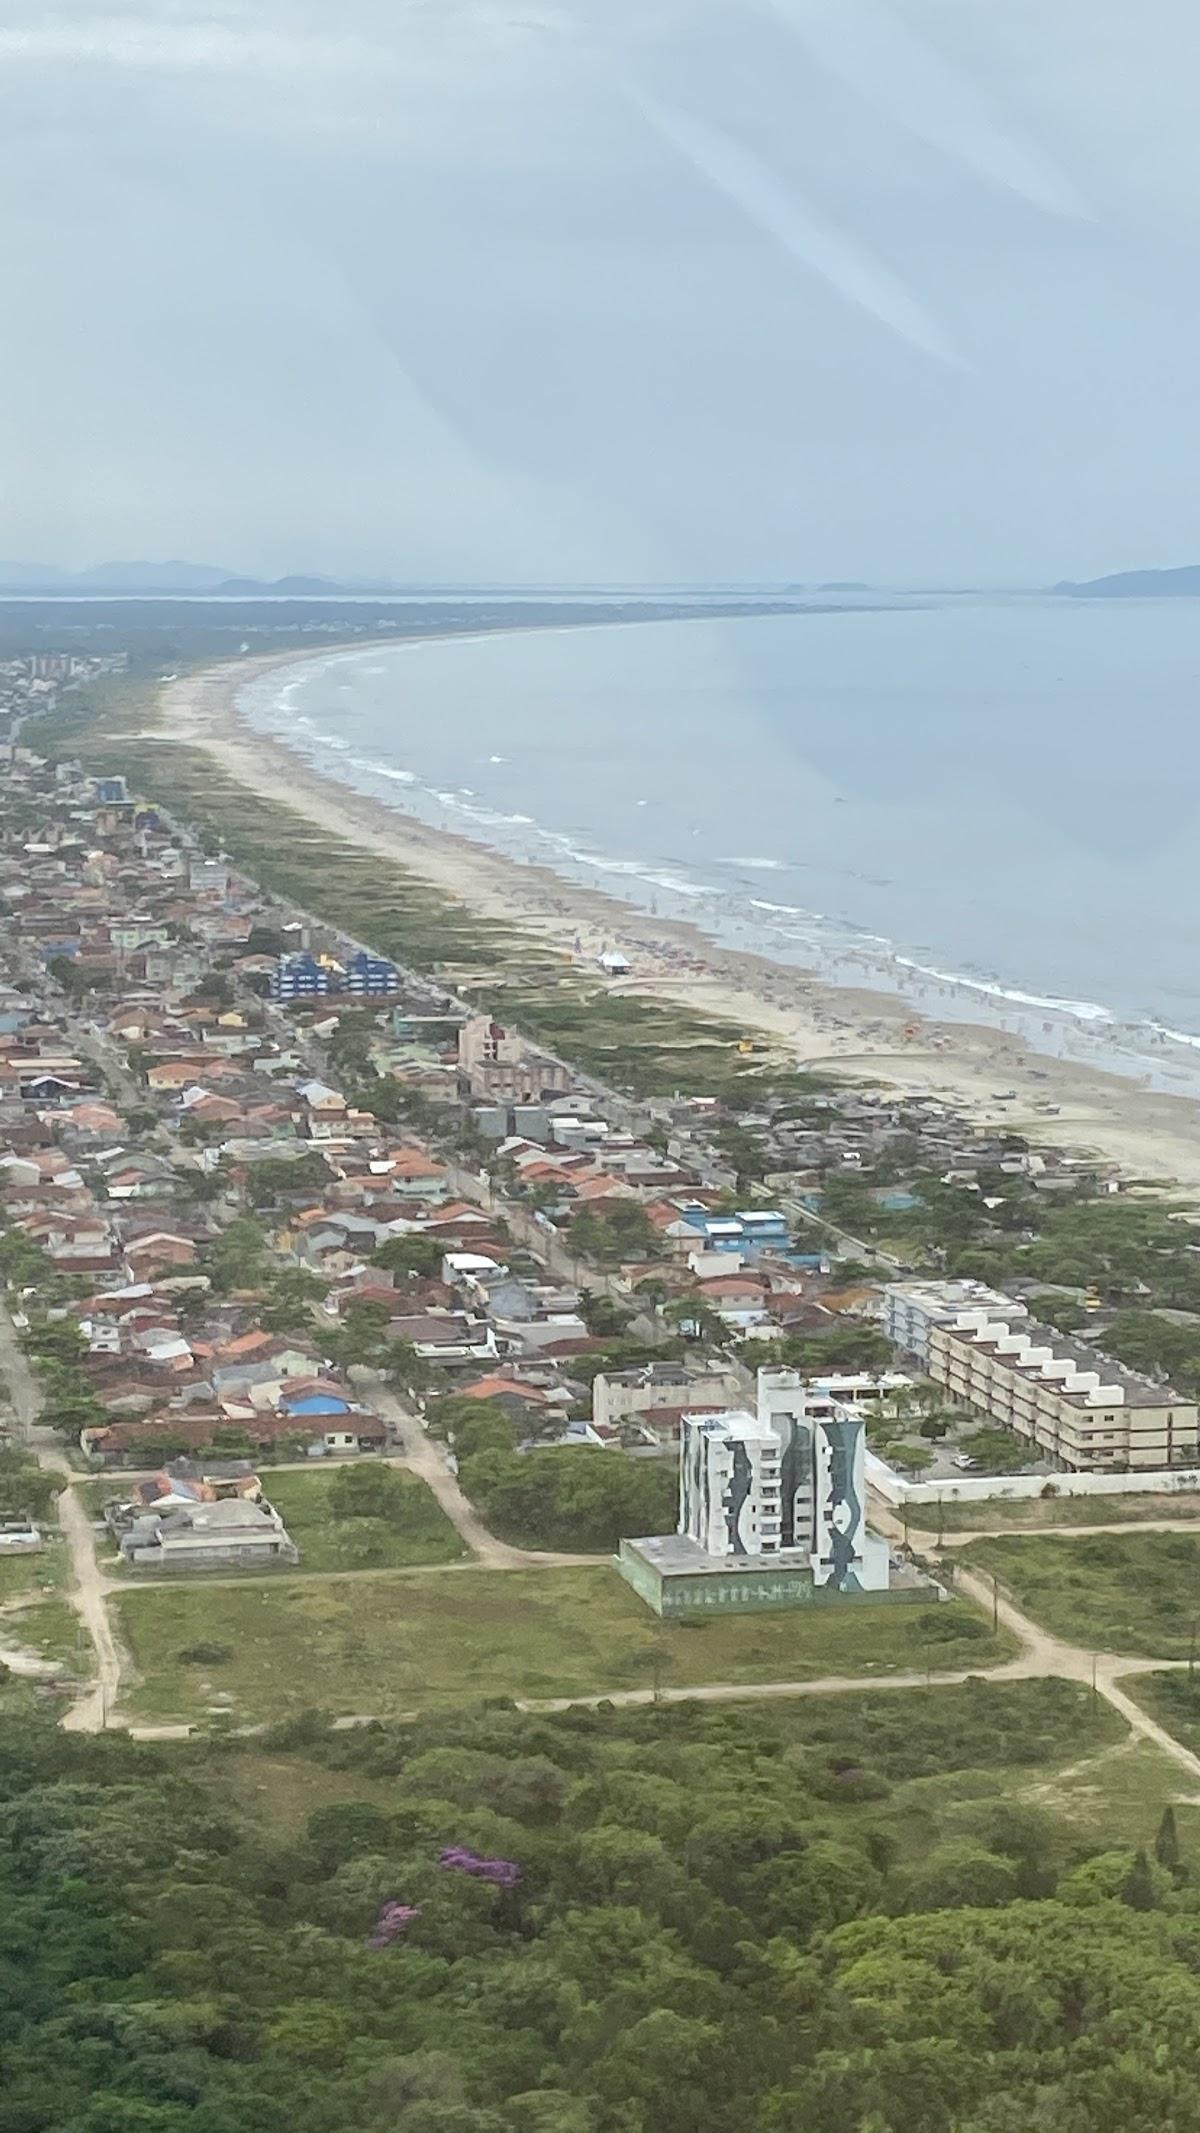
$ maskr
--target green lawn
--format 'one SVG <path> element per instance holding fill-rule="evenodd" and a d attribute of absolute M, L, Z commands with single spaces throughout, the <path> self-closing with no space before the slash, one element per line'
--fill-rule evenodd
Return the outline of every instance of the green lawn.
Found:
<path fill-rule="evenodd" d="M 966 1563 L 995 1574 L 1025 1610 L 1052 1632 L 1087 1648 L 1123 1654 L 1167 1658 L 1186 1657 L 1200 1616 L 1200 1535 L 1132 1532 L 1091 1537 L 1007 1536 L 974 1542 L 963 1552 Z"/>
<path fill-rule="evenodd" d="M 702 1621 L 692 1626 L 662 1624 L 608 1568 L 490 1573 L 467 1567 L 441 1575 L 277 1582 L 132 1591 L 113 1601 L 119 1632 L 141 1676 L 127 1700 L 132 1716 L 188 1720 L 225 1706 L 243 1723 L 281 1718 L 316 1706 L 340 1713 L 391 1714 L 500 1697 L 584 1696 L 654 1685 L 656 1667 L 663 1686 L 801 1680 L 842 1673 L 868 1678 L 900 1670 L 983 1669 L 1011 1653 L 1009 1639 L 994 1637 L 967 1603 L 955 1603 L 963 1635 L 929 1642 L 925 1609 L 882 1605 Z M 201 1657 L 190 1663 L 179 1655 L 198 1648 Z"/>

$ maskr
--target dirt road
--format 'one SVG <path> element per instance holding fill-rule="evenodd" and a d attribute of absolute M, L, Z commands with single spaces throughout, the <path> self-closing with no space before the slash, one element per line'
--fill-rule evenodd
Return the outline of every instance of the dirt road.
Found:
<path fill-rule="evenodd" d="M 119 1694 L 121 1678 L 120 1660 L 104 1601 L 105 1582 L 97 1564 L 92 1529 L 82 1504 L 74 1490 L 64 1486 L 58 1498 L 58 1518 L 71 1559 L 71 1581 L 67 1596 L 87 1635 L 94 1654 L 95 1678 L 71 1705 L 62 1723 L 67 1730 L 100 1731 L 105 1726 Z M 21 1435 L 34 1451 L 42 1467 L 67 1480 L 73 1474 L 61 1445 L 52 1432 L 39 1427 L 40 1399 L 37 1383 L 18 1341 L 8 1310 L 0 1309 L 0 1369 L 9 1384 L 13 1409 Z"/>
<path fill-rule="evenodd" d="M 988 1578 L 959 1564 L 956 1569 L 955 1588 L 995 1617 L 1019 1639 L 1023 1650 L 1014 1676 L 1058 1676 L 1088 1685 L 1121 1713 L 1135 1735 L 1153 1741 L 1195 1780 L 1200 1779 L 1200 1757 L 1167 1732 L 1124 1691 L 1119 1683 L 1135 1674 L 1165 1670 L 1188 1662 L 1124 1656 L 1075 1646 L 1051 1635 L 1021 1610 Z M 872 1503 L 871 1523 L 895 1542 L 904 1540 L 903 1527 L 896 1515 L 877 1500 Z M 1056 1528 L 1068 1538 L 1080 1529 Z"/>
<path fill-rule="evenodd" d="M 372 1372 L 369 1397 L 377 1413 L 392 1427 L 402 1446 L 405 1462 L 414 1474 L 426 1484 L 470 1551 L 487 1567 L 502 1569 L 568 1567 L 596 1562 L 596 1556 L 543 1552 L 516 1548 L 497 1539 L 484 1524 L 448 1466 L 442 1449 L 427 1435 L 418 1417 Z"/>

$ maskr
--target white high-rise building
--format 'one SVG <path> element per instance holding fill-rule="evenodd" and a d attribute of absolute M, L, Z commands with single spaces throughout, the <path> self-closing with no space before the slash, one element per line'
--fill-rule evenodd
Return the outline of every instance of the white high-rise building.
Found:
<path fill-rule="evenodd" d="M 738 1560 L 773 1558 L 808 1564 L 815 1582 L 845 1589 L 882 1590 L 888 1585 L 888 1548 L 866 1530 L 863 1420 L 810 1386 L 793 1370 L 761 1370 L 758 1377 L 757 1413 L 739 1410 L 683 1416 L 679 1531 L 710 1557 Z"/>

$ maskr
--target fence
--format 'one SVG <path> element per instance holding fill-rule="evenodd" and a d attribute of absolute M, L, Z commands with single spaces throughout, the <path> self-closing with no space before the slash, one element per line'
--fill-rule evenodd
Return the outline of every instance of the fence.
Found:
<path fill-rule="evenodd" d="M 1170 1496 L 1200 1491 L 1200 1467 L 1163 1470 L 1135 1470 L 1119 1473 L 1057 1473 L 1050 1475 L 957 1476 L 940 1480 L 907 1481 L 877 1455 L 868 1450 L 865 1461 L 867 1484 L 895 1508 L 917 1505 L 1036 1500 L 1049 1497 L 1111 1497 L 1139 1494 Z"/>

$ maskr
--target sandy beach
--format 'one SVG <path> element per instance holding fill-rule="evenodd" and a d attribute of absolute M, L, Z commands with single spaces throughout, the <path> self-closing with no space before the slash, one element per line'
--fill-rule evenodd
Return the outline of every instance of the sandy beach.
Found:
<path fill-rule="evenodd" d="M 618 948 L 632 963 L 631 976 L 615 981 L 615 989 L 671 1000 L 724 1019 L 746 1033 L 764 1033 L 792 1062 L 835 1070 L 841 1076 L 946 1101 L 971 1119 L 1000 1122 L 1042 1144 L 1095 1153 L 1134 1177 L 1177 1182 L 1189 1197 L 1200 1197 L 1200 1102 L 1182 1095 L 1152 1093 L 1117 1073 L 1033 1050 L 1009 1030 L 961 1020 L 940 1021 L 892 994 L 825 983 L 789 965 L 720 946 L 687 921 L 665 919 L 569 880 L 540 865 L 519 862 L 320 775 L 284 744 L 255 732 L 238 710 L 238 695 L 252 679 L 313 660 L 309 653 L 245 658 L 170 680 L 161 688 L 161 725 L 154 734 L 206 751 L 227 775 L 265 799 L 281 800 L 324 830 L 402 866 L 480 915 L 513 925 L 593 971 L 604 948 Z"/>

